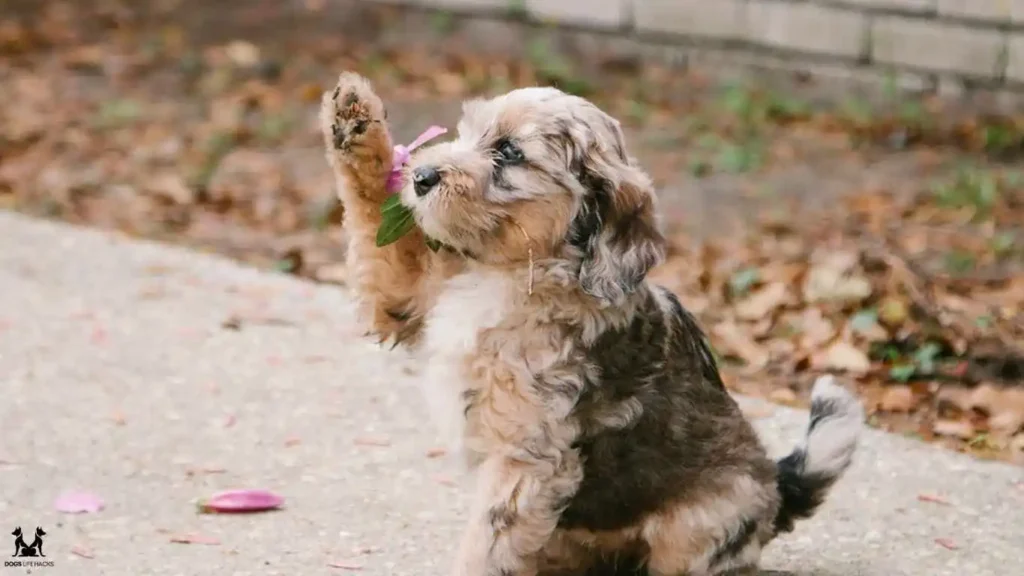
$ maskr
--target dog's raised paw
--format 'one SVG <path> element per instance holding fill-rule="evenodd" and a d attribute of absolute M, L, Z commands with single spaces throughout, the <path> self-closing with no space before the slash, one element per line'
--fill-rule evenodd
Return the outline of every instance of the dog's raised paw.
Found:
<path fill-rule="evenodd" d="M 337 151 L 346 152 L 371 141 L 383 129 L 385 116 L 383 103 L 373 91 L 368 81 L 357 73 L 346 72 L 341 74 L 334 89 L 324 94 L 321 112 L 321 123 L 327 145 Z"/>

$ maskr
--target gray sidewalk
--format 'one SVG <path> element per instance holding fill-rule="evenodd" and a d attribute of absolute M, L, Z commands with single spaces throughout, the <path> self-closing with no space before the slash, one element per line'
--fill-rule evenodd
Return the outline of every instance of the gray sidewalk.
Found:
<path fill-rule="evenodd" d="M 466 482 L 455 463 L 433 453 L 433 432 L 414 382 L 402 372 L 400 358 L 359 339 L 344 292 L 240 267 L 225 260 L 80 229 L 0 213 L 0 530 L 45 528 L 45 553 L 55 566 L 32 570 L 37 575 L 284 575 L 347 574 L 444 575 L 459 535 Z M 853 467 L 818 516 L 770 546 L 765 568 L 828 576 L 975 576 L 1024 574 L 1024 468 L 982 462 L 871 430 Z M 287 499 L 283 511 L 249 516 L 196 515 L 193 500 L 233 486 L 275 489 Z M 801 437 L 805 413 L 751 402 L 768 444 L 780 452 Z M 90 489 L 105 499 L 107 508 L 96 514 L 71 516 L 55 512 L 52 500 L 64 489 Z M 188 534 L 219 540 L 217 545 L 172 543 L 172 538 Z M 946 503 L 919 500 L 922 494 L 941 497 Z M 26 569 L 6 567 L 0 574 L 24 573 Z"/>

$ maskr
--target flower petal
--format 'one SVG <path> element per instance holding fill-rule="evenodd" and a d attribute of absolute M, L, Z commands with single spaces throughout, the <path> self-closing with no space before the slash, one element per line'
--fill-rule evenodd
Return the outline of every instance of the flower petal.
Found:
<path fill-rule="evenodd" d="M 283 504 L 283 497 L 266 490 L 256 489 L 238 489 L 219 492 L 210 498 L 199 503 L 200 513 L 226 513 L 267 511 L 278 508 Z"/>
<path fill-rule="evenodd" d="M 444 134 L 448 131 L 447 129 L 436 125 L 433 125 L 429 127 L 411 143 L 405 149 L 410 152 L 429 141 Z"/>
<path fill-rule="evenodd" d="M 57 511 L 68 513 L 94 513 L 100 511 L 104 506 L 103 501 L 96 495 L 88 492 L 80 491 L 67 491 L 60 494 L 55 501 L 54 505 Z"/>

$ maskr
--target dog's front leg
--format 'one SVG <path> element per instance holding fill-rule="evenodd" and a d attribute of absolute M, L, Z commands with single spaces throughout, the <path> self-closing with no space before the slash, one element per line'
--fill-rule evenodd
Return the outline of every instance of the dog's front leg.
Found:
<path fill-rule="evenodd" d="M 352 286 L 360 299 L 362 313 L 371 324 L 371 331 L 384 340 L 393 337 L 400 339 L 412 336 L 418 325 L 421 303 L 421 281 L 429 255 L 421 233 L 415 229 L 395 243 L 382 247 L 376 247 L 376 233 L 382 221 L 381 204 L 391 195 L 386 186 L 392 167 L 392 140 L 385 122 L 384 106 L 366 79 L 354 73 L 342 73 L 334 89 L 323 94 L 320 121 L 328 161 L 336 177 L 339 197 L 344 207 L 344 224 L 348 238 L 348 263 Z"/>
<path fill-rule="evenodd" d="M 565 453 L 549 458 L 525 460 L 503 456 L 491 456 L 482 463 L 478 471 L 477 493 L 471 512 L 471 516 L 458 553 L 454 576 L 536 576 L 538 555 L 554 534 L 560 513 L 569 499 L 577 490 L 581 476 L 581 467 L 576 453 Z"/>

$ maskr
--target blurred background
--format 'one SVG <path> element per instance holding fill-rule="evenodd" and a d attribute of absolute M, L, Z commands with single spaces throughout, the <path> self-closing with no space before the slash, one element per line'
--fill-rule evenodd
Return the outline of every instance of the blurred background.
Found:
<path fill-rule="evenodd" d="M 673 247 L 669 261 L 652 275 L 675 290 L 708 330 L 732 390 L 802 406 L 814 374 L 841 371 L 857 382 L 874 425 L 986 457 L 1024 462 L 1024 117 L 1024 38 L 1011 2 L 775 2 L 768 0 L 593 0 L 587 1 L 426 0 L 404 4 L 363 0 L 1 0 L 0 16 L 0 208 L 189 246 L 320 282 L 345 284 L 343 210 L 336 200 L 315 120 L 319 97 L 344 69 L 367 75 L 387 102 L 397 141 L 406 142 L 432 123 L 454 128 L 462 100 L 531 85 L 553 85 L 591 99 L 622 120 L 633 152 L 655 178 Z"/>

